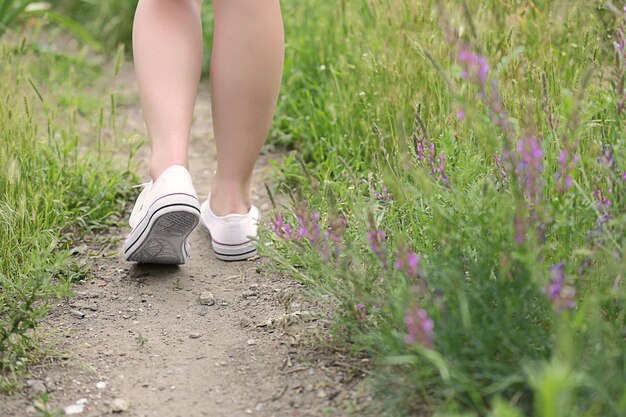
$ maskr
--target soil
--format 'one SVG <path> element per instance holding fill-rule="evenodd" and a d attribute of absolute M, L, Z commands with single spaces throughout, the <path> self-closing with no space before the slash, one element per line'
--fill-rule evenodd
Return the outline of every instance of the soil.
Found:
<path fill-rule="evenodd" d="M 58 301 L 42 327 L 58 354 L 31 369 L 30 384 L 12 396 L 0 395 L 0 416 L 38 415 L 35 404 L 59 415 L 69 414 L 68 406 L 83 410 L 77 416 L 98 416 L 116 412 L 129 416 L 343 416 L 367 400 L 360 388 L 363 364 L 317 348 L 309 342 L 312 334 L 323 337 L 328 323 L 322 310 L 302 296 L 306 290 L 291 278 L 267 272 L 267 258 L 229 264 L 217 260 L 211 250 L 208 235 L 199 228 L 191 235 L 192 254 L 187 264 L 175 267 L 128 264 L 121 256 L 121 242 L 129 230 L 121 227 L 115 234 L 110 251 L 91 246 L 80 256 L 93 258 L 93 277 L 72 287 L 77 297 Z M 199 93 L 190 148 L 190 167 L 200 198 L 206 197 L 215 163 L 208 87 L 204 81 Z M 126 137 L 136 133 L 145 137 L 145 128 L 136 96 L 132 68 L 126 68 L 116 81 L 118 91 L 130 91 L 120 112 Z M 271 209 L 263 184 L 268 178 L 270 154 L 263 154 L 255 172 L 255 201 L 263 213 Z M 205 291 L 213 294 L 215 303 L 201 304 L 200 297 Z M 46 391 L 48 403 L 42 406 L 40 398 Z M 138 157 L 148 155 L 144 148 Z"/>

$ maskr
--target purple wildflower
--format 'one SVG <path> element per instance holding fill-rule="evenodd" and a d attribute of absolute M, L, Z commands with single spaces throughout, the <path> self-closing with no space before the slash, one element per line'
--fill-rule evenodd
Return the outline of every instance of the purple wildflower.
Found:
<path fill-rule="evenodd" d="M 547 119 L 546 120 L 551 130 L 556 130 L 559 126 L 560 125 L 560 121 L 551 113 L 547 111 L 546 110 L 547 115 Z"/>
<path fill-rule="evenodd" d="M 390 201 L 390 199 L 391 199 L 387 188 L 384 184 L 381 192 L 377 191 L 375 193 L 375 197 L 377 200 L 384 201 Z"/>
<path fill-rule="evenodd" d="M 326 241 L 324 244 L 323 251 L 325 255 L 330 256 L 330 244 L 332 243 L 334 247 L 336 255 L 341 252 L 341 245 L 343 242 L 343 236 L 348 227 L 347 219 L 341 215 L 331 220 L 329 220 L 328 227 L 324 234 Z"/>
<path fill-rule="evenodd" d="M 490 68 L 486 58 L 473 52 L 469 44 L 467 44 L 459 50 L 458 61 L 463 65 L 463 70 L 461 73 L 461 77 L 467 80 L 479 83 L 481 85 L 485 84 L 488 78 Z"/>
<path fill-rule="evenodd" d="M 470 44 L 466 43 L 459 47 L 459 52 L 457 59 L 463 68 L 461 77 L 478 86 L 479 90 L 477 94 L 478 98 L 487 106 L 492 123 L 500 128 L 504 134 L 505 142 L 504 146 L 505 150 L 509 149 L 515 137 L 515 130 L 506 111 L 503 98 L 499 93 L 497 80 L 493 79 L 489 82 L 489 64 L 486 58 L 473 52 Z"/>
<path fill-rule="evenodd" d="M 578 270 L 578 275 L 582 276 L 585 272 L 591 265 L 589 258 L 585 258 L 582 262 Z"/>
<path fill-rule="evenodd" d="M 614 44 L 617 56 L 614 79 L 614 84 L 616 89 L 617 101 L 617 112 L 619 116 L 626 111 L 626 34 L 626 28 L 624 22 L 617 31 L 617 40 Z"/>
<path fill-rule="evenodd" d="M 600 227 L 604 224 L 608 223 L 610 219 L 610 213 L 611 201 L 608 194 L 611 194 L 612 189 L 608 189 L 606 194 L 600 189 L 596 189 L 594 192 L 594 197 L 596 198 L 597 206 L 600 215 L 597 221 L 596 227 Z"/>
<path fill-rule="evenodd" d="M 505 168 L 503 164 L 502 159 L 496 152 L 494 155 L 494 159 L 495 163 L 500 175 L 500 179 L 503 185 L 508 183 L 508 176 Z"/>
<path fill-rule="evenodd" d="M 559 262 L 561 263 L 551 266 L 551 281 L 543 290 L 544 294 L 546 294 L 552 303 L 557 313 L 560 313 L 567 309 L 573 309 L 575 305 L 574 299 L 575 295 L 575 290 L 572 286 L 565 285 L 565 274 L 564 270 L 565 266 L 563 262 Z"/>
<path fill-rule="evenodd" d="M 327 240 L 322 238 L 321 227 L 319 223 L 320 217 L 320 213 L 316 211 L 308 212 L 304 209 L 301 209 L 297 217 L 299 223 L 296 238 L 306 240 L 313 249 L 317 252 L 325 259 L 329 259 L 331 254 L 330 246 Z"/>
<path fill-rule="evenodd" d="M 575 155 L 571 158 L 569 151 L 564 149 L 559 154 L 558 160 L 559 162 L 559 171 L 555 174 L 555 178 L 558 182 L 557 187 L 559 192 L 564 193 L 572 186 L 573 182 L 571 174 L 575 166 L 579 161 L 579 156 Z"/>
<path fill-rule="evenodd" d="M 408 309 L 405 314 L 404 321 L 407 327 L 407 333 L 405 337 L 405 342 L 410 345 L 419 344 L 431 350 L 433 346 L 433 335 L 434 323 L 425 310 L 421 309 L 414 310 Z"/>
<path fill-rule="evenodd" d="M 285 222 L 284 213 L 279 213 L 281 214 L 276 214 L 276 217 L 274 221 L 271 226 L 271 230 L 280 238 L 282 238 L 289 241 L 292 237 L 292 230 L 290 225 Z"/>
<path fill-rule="evenodd" d="M 361 182 L 367 185 L 369 193 L 369 195 L 380 201 L 390 201 L 391 197 L 388 190 L 386 186 L 380 178 L 376 178 L 375 175 L 370 172 L 367 179 L 362 177 Z"/>
<path fill-rule="evenodd" d="M 298 229 L 297 238 L 305 238 L 311 242 L 317 242 L 320 238 L 321 229 L 319 223 L 320 213 L 315 211 L 316 212 L 310 213 L 303 212 L 298 215 L 299 224 Z"/>
<path fill-rule="evenodd" d="M 445 172 L 446 164 L 446 156 L 442 153 L 438 153 L 437 148 L 434 142 L 429 141 L 428 148 L 428 154 L 426 151 L 426 137 L 422 136 L 418 138 L 415 133 L 413 137 L 416 155 L 418 162 L 422 162 L 427 159 L 433 178 L 445 186 L 449 188 L 449 180 Z"/>
<path fill-rule="evenodd" d="M 602 146 L 602 150 L 601 154 L 598 159 L 601 164 L 609 170 L 612 171 L 615 165 L 614 152 L 612 145 L 607 145 L 603 143 Z"/>
<path fill-rule="evenodd" d="M 357 319 L 357 320 L 361 322 L 365 320 L 367 312 L 366 309 L 365 305 L 361 303 L 360 303 L 356 305 Z"/>
<path fill-rule="evenodd" d="M 449 180 L 445 172 L 446 166 L 446 156 L 442 153 L 438 154 L 437 149 L 434 143 L 431 143 L 430 146 L 430 154 L 429 152 L 428 160 L 433 178 L 437 181 L 441 183 L 445 186 L 449 186 Z"/>
<path fill-rule="evenodd" d="M 626 54 L 626 43 L 624 33 L 624 27 L 623 25 L 618 29 L 617 36 L 617 41 L 614 42 L 614 46 L 618 53 Z"/>
<path fill-rule="evenodd" d="M 335 254 L 341 253 L 341 245 L 343 242 L 343 235 L 349 226 L 346 219 L 343 215 L 335 216 L 330 216 L 327 226 L 323 231 L 320 221 L 320 213 L 316 211 L 310 212 L 301 207 L 297 216 L 298 221 L 297 232 L 285 221 L 284 214 L 277 214 L 275 219 L 271 226 L 276 235 L 287 240 L 293 240 L 297 239 L 304 240 L 326 260 L 330 259 L 334 249 Z"/>
<path fill-rule="evenodd" d="M 425 139 L 423 136 L 416 139 L 416 147 L 415 145 L 416 151 L 416 155 L 419 162 L 421 162 L 425 157 Z"/>
<path fill-rule="evenodd" d="M 463 76 L 471 83 L 478 87 L 477 97 L 487 108 L 491 122 L 501 130 L 504 139 L 500 158 L 496 159 L 496 165 L 500 172 L 503 184 L 513 175 L 517 179 L 529 204 L 519 204 L 515 218 L 515 238 L 518 244 L 523 244 L 527 230 L 536 225 L 539 239 L 543 240 L 545 236 L 545 214 L 542 210 L 541 206 L 543 187 L 542 179 L 544 154 L 541 148 L 539 139 L 532 135 L 527 135 L 518 140 L 518 135 L 504 104 L 504 98 L 499 92 L 499 85 L 496 79 L 490 79 L 489 64 L 485 58 L 473 52 L 469 44 L 465 44 L 459 50 L 458 60 L 463 68 Z"/>
<path fill-rule="evenodd" d="M 464 121 L 465 119 L 465 111 L 462 109 L 461 109 L 457 111 L 457 117 L 460 121 Z"/>
<path fill-rule="evenodd" d="M 387 262 L 386 255 L 384 249 L 384 244 L 386 237 L 386 233 L 383 231 L 378 229 L 374 229 L 369 231 L 368 238 L 372 252 L 373 252 L 383 265 L 385 267 L 387 266 Z"/>
<path fill-rule="evenodd" d="M 543 169 L 543 162 L 544 154 L 536 137 L 532 135 L 525 135 L 518 143 L 518 173 L 523 185 L 525 194 L 532 204 L 539 204 L 542 193 L 542 186 L 541 177 Z"/>
<path fill-rule="evenodd" d="M 410 250 L 405 250 L 396 252 L 395 257 L 396 259 L 394 265 L 395 269 L 404 272 L 407 276 L 414 277 L 418 276 L 421 259 L 419 256 Z"/>
<path fill-rule="evenodd" d="M 596 202 L 596 206 L 598 213 L 598 217 L 596 220 L 594 228 L 587 233 L 587 239 L 593 239 L 593 245 L 600 245 L 603 243 L 606 230 L 611 219 L 611 205 L 610 194 L 612 194 L 612 189 L 608 188 L 606 192 L 599 188 L 593 192 Z"/>

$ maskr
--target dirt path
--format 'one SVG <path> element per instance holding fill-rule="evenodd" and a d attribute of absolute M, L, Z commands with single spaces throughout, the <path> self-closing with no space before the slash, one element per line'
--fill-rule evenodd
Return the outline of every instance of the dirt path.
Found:
<path fill-rule="evenodd" d="M 191 235 L 192 255 L 188 263 L 181 267 L 140 266 L 125 263 L 119 254 L 95 259 L 93 280 L 74 286 L 77 297 L 60 303 L 46 320 L 45 327 L 55 333 L 61 350 L 68 353 L 67 357 L 33 369 L 33 386 L 12 397 L 0 398 L 5 403 L 4 416 L 36 415 L 32 407 L 38 393 L 48 391 L 50 410 L 62 410 L 70 406 L 82 411 L 78 416 L 99 416 L 120 407 L 127 416 L 303 416 L 344 415 L 340 407 L 356 400 L 352 391 L 359 374 L 337 356 L 312 358 L 298 342 L 304 332 L 320 327 L 320 323 L 295 320 L 290 324 L 261 325 L 269 319 L 312 308 L 297 295 L 302 291 L 298 284 L 288 278 L 264 274 L 264 259 L 231 264 L 218 261 L 210 250 L 210 239 L 200 228 Z M 191 145 L 191 170 L 199 196 L 206 199 L 215 162 L 210 113 L 210 99 L 205 82 L 198 99 Z M 269 156 L 264 155 L 257 168 L 255 201 L 263 212 L 270 208 L 264 189 Z M 131 104 L 120 110 L 126 120 L 125 131 L 145 132 L 137 99 L 131 99 Z M 122 90 L 135 91 L 130 68 L 121 76 Z M 215 300 L 202 305 L 199 298 L 205 292 L 211 292 Z M 121 229 L 118 237 L 122 239 L 129 230 Z"/>

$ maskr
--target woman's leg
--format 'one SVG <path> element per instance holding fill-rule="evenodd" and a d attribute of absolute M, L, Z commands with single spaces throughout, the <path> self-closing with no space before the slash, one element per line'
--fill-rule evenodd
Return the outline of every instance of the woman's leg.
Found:
<path fill-rule="evenodd" d="M 151 142 L 152 154 L 150 167 L 151 175 L 154 180 L 166 169 L 173 165 L 188 166 L 188 144 L 197 89 L 201 74 L 202 54 L 201 0 L 139 0 L 133 28 L 133 46 L 135 67 L 143 112 Z"/>
<path fill-rule="evenodd" d="M 253 168 L 270 127 L 279 93 L 283 67 L 284 45 L 283 26 L 279 0 L 213 0 L 215 18 L 214 41 L 211 63 L 211 89 L 213 121 L 218 157 L 217 171 L 212 183 L 211 206 L 214 213 L 219 216 L 234 213 L 246 214 L 251 206 L 251 179 Z"/>

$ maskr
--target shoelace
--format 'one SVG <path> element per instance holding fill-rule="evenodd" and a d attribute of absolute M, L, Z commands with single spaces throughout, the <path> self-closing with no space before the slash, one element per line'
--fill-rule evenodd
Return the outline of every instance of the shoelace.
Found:
<path fill-rule="evenodd" d="M 134 185 L 132 187 L 133 189 L 138 188 L 144 188 L 148 186 L 153 182 L 151 181 L 140 184 Z"/>
<path fill-rule="evenodd" d="M 131 218 L 129 220 L 132 225 L 133 212 L 134 214 L 138 207 L 139 213 L 143 208 L 143 200 L 146 198 L 142 199 L 141 198 L 141 193 L 143 193 L 146 189 L 148 187 L 152 185 L 152 181 L 151 181 L 132 186 L 133 189 L 140 188 L 142 188 L 140 195 L 135 203 L 136 205 L 131 214 Z"/>

